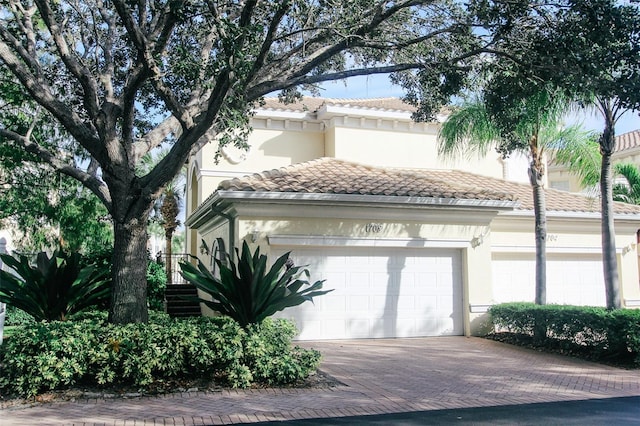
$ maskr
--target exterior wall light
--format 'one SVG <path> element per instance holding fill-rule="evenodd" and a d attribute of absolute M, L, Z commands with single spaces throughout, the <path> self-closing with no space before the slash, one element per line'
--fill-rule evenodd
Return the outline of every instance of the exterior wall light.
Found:
<path fill-rule="evenodd" d="M 203 255 L 209 255 L 209 250 L 204 241 L 202 241 L 200 246 L 199 247 L 200 253 Z"/>

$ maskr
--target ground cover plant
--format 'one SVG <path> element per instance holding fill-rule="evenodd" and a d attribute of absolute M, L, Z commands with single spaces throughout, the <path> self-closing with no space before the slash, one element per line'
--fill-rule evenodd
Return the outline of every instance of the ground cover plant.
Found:
<path fill-rule="evenodd" d="M 16 331 L 0 348 L 0 363 L 3 373 L 0 379 L 0 393 L 6 397 L 30 397 L 46 391 L 75 387 L 106 388 L 116 386 L 124 388 L 132 386 L 142 390 L 157 382 L 195 378 L 209 379 L 223 386 L 243 388 L 255 385 L 288 385 L 304 379 L 317 368 L 321 357 L 317 351 L 298 348 L 290 343 L 297 329 L 287 320 L 266 320 L 245 330 L 228 317 L 175 319 L 161 313 L 153 313 L 148 324 L 115 325 L 107 323 L 107 314 L 102 311 L 78 314 L 67 321 L 40 322 Z"/>
<path fill-rule="evenodd" d="M 538 305 L 531 303 L 506 303 L 491 307 L 489 313 L 495 329 L 488 337 L 514 344 L 533 347 L 543 350 L 563 353 L 599 362 L 604 362 L 627 367 L 640 367 L 640 310 L 624 309 L 610 310 L 600 307 L 592 307 L 561 305 Z"/>

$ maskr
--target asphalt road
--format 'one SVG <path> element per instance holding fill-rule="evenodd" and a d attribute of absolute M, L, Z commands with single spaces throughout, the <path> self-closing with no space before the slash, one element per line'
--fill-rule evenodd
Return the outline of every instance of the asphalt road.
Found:
<path fill-rule="evenodd" d="M 295 425 L 308 426 L 331 425 L 386 425 L 403 426 L 426 425 L 553 425 L 579 425 L 583 426 L 602 425 L 612 426 L 623 425 L 640 425 L 640 397 L 631 397 L 531 404 L 427 411 L 380 415 L 281 421 L 254 423 L 254 425 Z"/>

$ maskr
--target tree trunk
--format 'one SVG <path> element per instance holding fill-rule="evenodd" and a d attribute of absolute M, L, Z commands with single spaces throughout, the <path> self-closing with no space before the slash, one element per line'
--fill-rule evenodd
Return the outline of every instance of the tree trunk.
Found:
<path fill-rule="evenodd" d="M 146 221 L 139 218 L 146 218 L 145 214 L 140 214 L 136 219 L 135 215 L 124 223 L 114 222 L 114 245 L 111 302 L 109 321 L 116 324 L 122 324 L 136 322 L 148 322 L 146 273 L 147 267 L 147 234 Z"/>
<path fill-rule="evenodd" d="M 533 195 L 535 226 L 536 262 L 535 287 L 535 303 L 539 305 L 546 305 L 546 243 L 547 233 L 546 210 L 546 201 L 543 183 L 543 179 L 545 171 L 541 153 L 537 144 L 537 136 L 533 136 L 530 142 L 531 154 L 531 161 L 528 172 Z"/>
<path fill-rule="evenodd" d="M 172 284 L 172 238 L 173 230 L 165 232 L 165 244 L 166 266 L 166 274 L 167 280 L 166 284 L 168 285 Z"/>
<path fill-rule="evenodd" d="M 620 295 L 618 269 L 616 254 L 615 233 L 613 214 L 613 202 L 612 179 L 611 156 L 613 152 L 615 144 L 615 133 L 613 121 L 605 113 L 605 128 L 600 140 L 602 159 L 600 188 L 601 192 L 601 215 L 603 264 L 606 295 L 606 304 L 608 309 L 617 309 L 622 307 Z"/>

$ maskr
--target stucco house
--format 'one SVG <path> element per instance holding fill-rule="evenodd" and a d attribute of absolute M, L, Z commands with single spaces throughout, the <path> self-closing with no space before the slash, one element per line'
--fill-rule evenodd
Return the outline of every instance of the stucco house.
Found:
<path fill-rule="evenodd" d="M 278 314 L 295 320 L 300 331 L 299 339 L 333 339 L 481 334 L 487 325 L 486 311 L 493 303 L 534 300 L 534 226 L 531 190 L 526 181 L 526 159 L 502 160 L 498 154 L 444 163 L 437 155 L 438 122 L 417 124 L 411 120 L 411 107 L 395 99 L 344 100 L 307 98 L 297 103 L 285 105 L 269 98 L 253 115 L 249 152 L 225 149 L 219 165 L 214 162 L 216 143 L 210 143 L 190 159 L 187 200 L 187 248 L 208 265 L 221 244 L 230 252 L 244 241 L 273 257 L 289 251 L 295 263 L 309 265 L 312 280 L 326 279 L 325 287 L 336 290 L 314 301 Z M 548 188 L 548 299 L 550 303 L 605 305 L 601 255 L 599 200 Z M 640 306 L 637 241 L 640 218 L 640 207 L 615 203 L 616 238 L 623 302 L 627 307 Z M 213 249 L 205 251 L 201 240 Z"/>
<path fill-rule="evenodd" d="M 616 136 L 614 152 L 612 155 L 612 161 L 614 164 L 619 163 L 631 163 L 640 167 L 640 130 L 635 130 L 630 132 L 624 133 Z M 548 166 L 548 183 L 551 188 L 574 192 L 581 192 L 585 189 L 581 184 L 579 179 L 576 175 L 569 171 L 567 166 L 553 162 Z"/>

